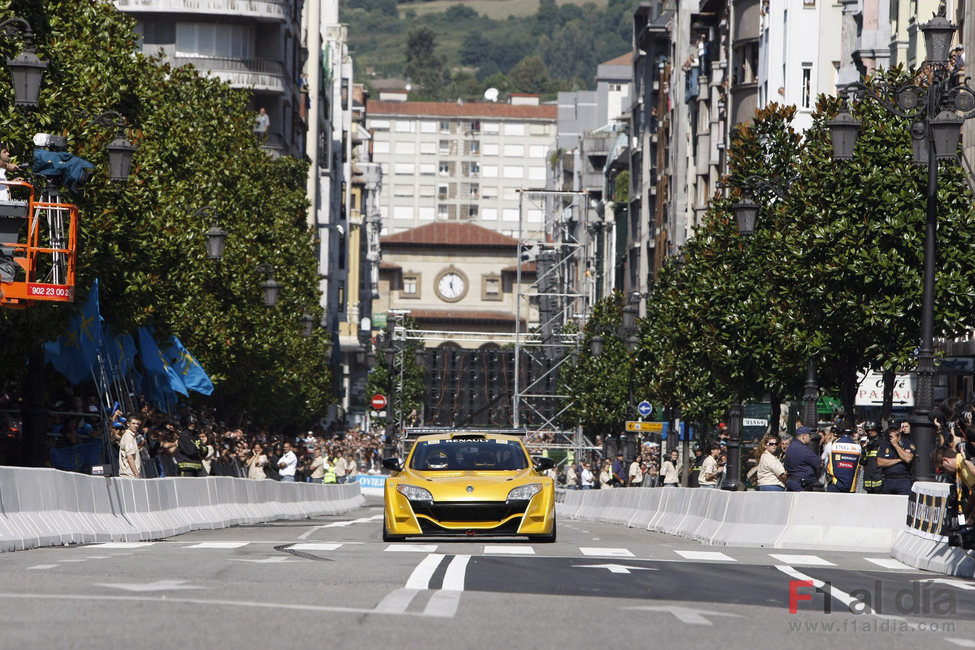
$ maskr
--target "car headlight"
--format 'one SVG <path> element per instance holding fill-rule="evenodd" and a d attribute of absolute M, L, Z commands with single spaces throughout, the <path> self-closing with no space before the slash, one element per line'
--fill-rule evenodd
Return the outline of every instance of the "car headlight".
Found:
<path fill-rule="evenodd" d="M 536 494 L 542 490 L 542 485 L 535 483 L 520 486 L 513 489 L 509 492 L 507 499 L 508 502 L 526 500 L 531 499 Z"/>
<path fill-rule="evenodd" d="M 409 501 L 428 502 L 433 503 L 433 498 L 431 492 L 423 488 L 411 485 L 401 484 L 396 487 L 397 491 L 404 495 Z"/>

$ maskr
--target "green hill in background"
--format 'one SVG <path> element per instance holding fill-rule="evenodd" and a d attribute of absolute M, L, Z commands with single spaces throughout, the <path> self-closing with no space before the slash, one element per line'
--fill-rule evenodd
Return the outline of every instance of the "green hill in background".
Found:
<path fill-rule="evenodd" d="M 410 99 L 436 101 L 479 98 L 487 87 L 497 87 L 502 93 L 529 92 L 552 98 L 560 90 L 593 89 L 597 65 L 631 50 L 632 12 L 641 0 L 605 0 L 600 4 L 579 4 L 549 0 L 483 0 L 398 3 L 394 0 L 341 0 L 340 20 L 349 26 L 350 47 L 356 69 L 356 80 L 364 83 L 383 78 L 408 79 L 414 88 Z"/>

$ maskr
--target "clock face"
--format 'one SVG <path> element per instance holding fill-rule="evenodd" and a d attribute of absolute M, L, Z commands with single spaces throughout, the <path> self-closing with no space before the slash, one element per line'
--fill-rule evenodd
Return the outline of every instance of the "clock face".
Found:
<path fill-rule="evenodd" d="M 438 283 L 438 292 L 444 299 L 451 300 L 457 300 L 464 294 L 466 286 L 464 278 L 456 272 L 448 272 L 441 276 Z"/>

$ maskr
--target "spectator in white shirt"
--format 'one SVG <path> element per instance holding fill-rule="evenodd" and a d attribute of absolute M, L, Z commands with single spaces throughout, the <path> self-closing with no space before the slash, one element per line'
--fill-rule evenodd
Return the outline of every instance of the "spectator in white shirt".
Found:
<path fill-rule="evenodd" d="M 281 482 L 294 482 L 298 462 L 297 457 L 292 449 L 291 442 L 284 442 L 284 453 L 278 463 L 279 473 Z"/>
<path fill-rule="evenodd" d="M 590 464 L 588 462 L 584 462 L 580 476 L 581 489 L 588 490 L 593 488 L 595 477 L 590 468 Z"/>

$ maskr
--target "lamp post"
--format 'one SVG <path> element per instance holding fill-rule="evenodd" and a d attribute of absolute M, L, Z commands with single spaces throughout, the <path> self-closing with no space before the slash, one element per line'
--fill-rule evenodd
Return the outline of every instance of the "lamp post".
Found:
<path fill-rule="evenodd" d="M 873 101 L 890 113 L 910 120 L 915 164 L 927 164 L 926 217 L 921 327 L 921 341 L 918 349 L 916 370 L 917 382 L 915 406 L 910 419 L 912 437 L 916 447 L 915 476 L 917 480 L 931 481 L 935 480 L 931 456 L 935 439 L 935 427 L 929 416 L 933 409 L 933 392 L 934 358 L 933 334 L 937 223 L 938 219 L 938 160 L 956 160 L 961 126 L 965 120 L 975 117 L 975 91 L 955 78 L 949 64 L 949 49 L 956 26 L 945 18 L 946 9 L 943 3 L 937 16 L 920 27 L 924 35 L 928 57 L 923 68 L 925 75 L 899 86 L 882 82 L 869 86 L 858 81 L 840 88 L 839 96 L 842 101 L 840 111 L 829 124 L 834 160 L 852 160 L 860 123 L 849 111 L 851 101 Z"/>
<path fill-rule="evenodd" d="M 132 157 L 137 148 L 125 137 L 126 119 L 116 111 L 107 111 L 94 118 L 93 123 L 103 126 L 113 126 L 116 130 L 116 138 L 105 147 L 109 156 L 110 180 L 117 182 L 124 181 L 128 179 L 130 173 Z"/>
<path fill-rule="evenodd" d="M 261 285 L 262 290 L 264 294 L 264 302 L 267 307 L 274 307 L 279 301 L 281 285 L 274 278 L 274 270 L 273 266 L 267 263 L 262 263 L 257 266 L 257 270 L 265 275 L 266 279 Z"/>
<path fill-rule="evenodd" d="M 5 60 L 10 71 L 15 97 L 14 101 L 15 105 L 30 107 L 36 107 L 38 103 L 40 88 L 48 62 L 39 59 L 35 54 L 33 30 L 27 21 L 19 17 L 12 17 L 0 23 L 0 30 L 8 40 L 14 38 L 18 32 L 22 30 L 25 42 L 21 54 L 11 60 L 8 56 Z"/>
<path fill-rule="evenodd" d="M 310 338 L 313 332 L 315 322 L 315 318 L 309 314 L 305 313 L 301 318 L 303 338 Z"/>
<path fill-rule="evenodd" d="M 211 206 L 204 206 L 196 211 L 195 215 L 209 218 L 212 224 L 206 235 L 206 254 L 208 259 L 219 261 L 223 256 L 225 248 L 226 239 L 228 235 L 227 231 L 223 229 L 219 226 L 219 215 L 215 208 Z"/>

